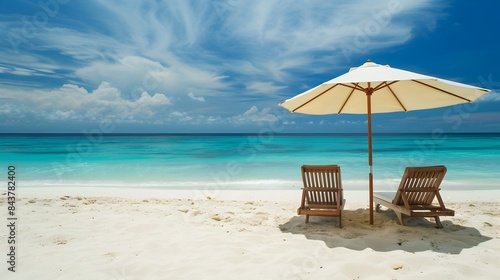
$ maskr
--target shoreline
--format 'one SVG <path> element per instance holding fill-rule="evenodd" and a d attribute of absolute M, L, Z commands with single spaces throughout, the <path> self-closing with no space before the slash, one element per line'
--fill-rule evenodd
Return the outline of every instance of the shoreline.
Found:
<path fill-rule="evenodd" d="M 19 182 L 19 188 L 36 189 L 62 188 L 66 189 L 77 188 L 85 188 L 114 189 L 118 188 L 123 189 L 162 190 L 168 191 L 185 190 L 193 191 L 206 190 L 237 191 L 237 190 L 256 191 L 265 191 L 269 190 L 286 191 L 300 190 L 302 187 L 302 180 L 297 180 L 262 179 L 262 180 L 220 181 L 184 181 L 180 182 L 176 181 L 167 182 L 163 181 L 140 181 L 136 182 L 132 181 L 101 181 L 95 180 L 89 181 L 77 180 L 73 181 L 47 180 L 24 180 Z M 442 182 L 441 186 L 444 191 L 500 191 L 500 183 L 493 180 L 494 179 L 481 181 L 475 180 L 468 181 L 466 180 L 451 180 L 447 179 Z M 394 179 L 384 179 L 374 180 L 375 191 L 396 191 L 401 179 L 397 178 Z M 343 188 L 347 191 L 367 191 L 368 180 L 343 180 Z"/>

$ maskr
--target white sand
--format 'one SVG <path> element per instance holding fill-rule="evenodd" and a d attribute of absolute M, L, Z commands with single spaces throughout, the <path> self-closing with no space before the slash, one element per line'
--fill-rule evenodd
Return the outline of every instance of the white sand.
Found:
<path fill-rule="evenodd" d="M 500 221 L 498 212 L 500 191 L 454 191 L 442 193 L 447 207 L 456 210 L 456 216 L 441 218 L 445 229 L 436 229 L 433 222 L 425 219 L 409 219 L 406 227 L 398 225 L 392 211 L 375 212 L 375 225 L 368 225 L 367 192 L 344 192 L 347 200 L 342 229 L 337 228 L 338 218 L 311 217 L 311 224 L 304 224 L 305 217 L 295 215 L 300 199 L 301 191 L 176 191 L 115 189 L 21 188 L 18 194 L 16 272 L 9 272 L 6 255 L 8 228 L 4 226 L 0 228 L 0 239 L 3 257 L 0 267 L 0 279 L 420 279 L 427 277 L 434 279 L 498 279 L 500 272 Z M 0 202 L 1 220 L 7 222 L 6 195 L 2 194 Z"/>

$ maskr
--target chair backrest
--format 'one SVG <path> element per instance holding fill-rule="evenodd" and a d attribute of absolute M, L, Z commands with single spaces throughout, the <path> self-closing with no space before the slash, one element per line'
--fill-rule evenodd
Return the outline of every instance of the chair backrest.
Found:
<path fill-rule="evenodd" d="M 309 204 L 323 204 L 327 205 L 334 204 L 338 201 L 342 201 L 342 187 L 340 166 L 336 165 L 302 165 L 302 176 L 304 189 L 307 193 L 307 200 Z"/>
<path fill-rule="evenodd" d="M 445 166 L 428 166 L 424 167 L 408 167 L 406 168 L 394 199 L 392 203 L 398 205 L 404 205 L 402 193 L 406 195 L 409 205 L 431 205 L 438 191 L 439 191 L 439 187 L 445 175 L 447 170 Z"/>

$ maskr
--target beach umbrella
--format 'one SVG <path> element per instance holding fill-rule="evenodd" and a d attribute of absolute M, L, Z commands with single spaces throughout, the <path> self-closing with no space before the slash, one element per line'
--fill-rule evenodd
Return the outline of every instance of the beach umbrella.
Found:
<path fill-rule="evenodd" d="M 429 109 L 471 102 L 490 91 L 490 90 L 394 68 L 387 65 L 379 65 L 369 60 L 359 67 L 352 68 L 346 73 L 285 101 L 278 104 L 294 113 L 299 113 L 316 115 L 333 114 L 367 114 L 368 134 L 369 193 L 370 215 L 370 224 L 373 224 L 373 181 L 372 158 L 372 125 L 371 114 L 376 113 L 383 113 Z"/>

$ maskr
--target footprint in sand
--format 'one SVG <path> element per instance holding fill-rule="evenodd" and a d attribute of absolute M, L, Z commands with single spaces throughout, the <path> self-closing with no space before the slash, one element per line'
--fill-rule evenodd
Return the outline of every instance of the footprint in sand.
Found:
<path fill-rule="evenodd" d="M 53 242 L 54 244 L 59 245 L 64 245 L 68 243 L 69 242 L 65 239 L 61 238 L 56 238 Z"/>

